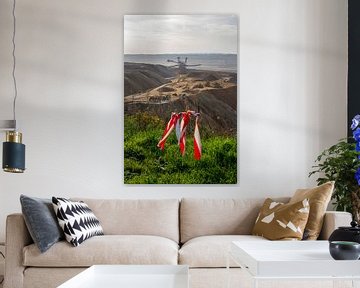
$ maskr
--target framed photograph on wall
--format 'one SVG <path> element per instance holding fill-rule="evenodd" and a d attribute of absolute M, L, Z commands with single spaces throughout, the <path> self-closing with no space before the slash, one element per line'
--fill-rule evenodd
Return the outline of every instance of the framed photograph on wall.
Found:
<path fill-rule="evenodd" d="M 124 21 L 124 184 L 236 184 L 238 171 L 237 158 L 237 77 L 238 18 L 234 15 L 125 15 Z"/>

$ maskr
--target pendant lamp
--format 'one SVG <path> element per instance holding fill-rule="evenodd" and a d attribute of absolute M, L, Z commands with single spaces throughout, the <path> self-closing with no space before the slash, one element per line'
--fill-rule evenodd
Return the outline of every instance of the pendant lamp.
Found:
<path fill-rule="evenodd" d="M 15 14 L 16 0 L 13 0 L 12 14 L 13 18 L 13 26 L 12 45 L 13 49 L 12 52 L 13 64 L 12 75 L 14 87 L 13 112 L 13 120 L 6 120 L 0 121 L 0 130 L 6 131 L 6 139 L 3 143 L 3 150 L 2 167 L 5 172 L 16 173 L 23 173 L 25 169 L 25 146 L 22 142 L 22 133 L 17 131 L 16 118 L 16 109 L 17 89 L 15 73 L 16 64 L 15 49 L 16 19 Z"/>

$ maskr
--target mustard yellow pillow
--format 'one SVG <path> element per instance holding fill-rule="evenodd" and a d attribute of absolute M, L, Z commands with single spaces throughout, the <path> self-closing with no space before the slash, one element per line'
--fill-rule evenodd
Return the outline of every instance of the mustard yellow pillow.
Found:
<path fill-rule="evenodd" d="M 293 197 L 291 198 L 289 203 L 294 203 L 308 198 L 310 206 L 310 211 L 308 221 L 305 228 L 304 240 L 316 240 L 320 233 L 322 228 L 324 215 L 331 198 L 334 187 L 334 181 L 330 181 L 314 188 L 308 189 L 297 189 Z"/>
<path fill-rule="evenodd" d="M 253 235 L 262 236 L 270 240 L 283 240 L 287 239 L 296 240 L 302 240 L 304 229 L 308 220 L 309 212 L 309 203 L 307 199 L 295 203 L 291 203 L 286 204 L 274 201 L 267 197 L 260 211 L 252 232 Z"/>

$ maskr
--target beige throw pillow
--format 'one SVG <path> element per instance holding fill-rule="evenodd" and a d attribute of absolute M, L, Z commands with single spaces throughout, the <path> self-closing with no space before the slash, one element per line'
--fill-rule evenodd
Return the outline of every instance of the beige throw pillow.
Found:
<path fill-rule="evenodd" d="M 293 197 L 291 198 L 289 203 L 294 203 L 300 201 L 304 199 L 309 199 L 310 209 L 309 217 L 308 222 L 305 228 L 304 240 L 316 240 L 320 233 L 322 228 L 324 215 L 328 205 L 331 198 L 334 187 L 334 182 L 332 181 L 323 184 L 317 187 L 309 189 L 298 189 L 295 193 Z"/>
<path fill-rule="evenodd" d="M 295 203 L 287 204 L 276 202 L 269 198 L 265 200 L 265 201 L 260 211 L 252 232 L 253 235 L 262 236 L 270 240 L 301 240 L 309 215 L 309 204 L 307 199 Z"/>

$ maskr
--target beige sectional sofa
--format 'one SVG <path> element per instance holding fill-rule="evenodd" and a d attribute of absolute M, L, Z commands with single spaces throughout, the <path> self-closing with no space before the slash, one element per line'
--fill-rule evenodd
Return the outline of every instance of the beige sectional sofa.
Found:
<path fill-rule="evenodd" d="M 5 288 L 46 288 L 55 287 L 92 265 L 97 264 L 184 264 L 190 266 L 190 288 L 224 288 L 227 280 L 226 265 L 226 259 L 228 248 L 231 242 L 237 240 L 268 241 L 261 237 L 250 235 L 251 231 L 260 208 L 264 199 L 200 199 L 186 198 L 181 200 L 175 199 L 143 199 L 139 200 L 107 199 L 80 199 L 88 204 L 100 221 L 106 235 L 93 237 L 76 248 L 64 241 L 58 242 L 42 255 L 32 241 L 21 214 L 12 214 L 7 217 L 6 241 Z M 326 212 L 321 238 L 326 239 L 337 226 L 348 225 L 351 219 L 350 214 L 343 212 Z M 243 272 L 231 262 L 231 288 L 243 281 Z"/>

